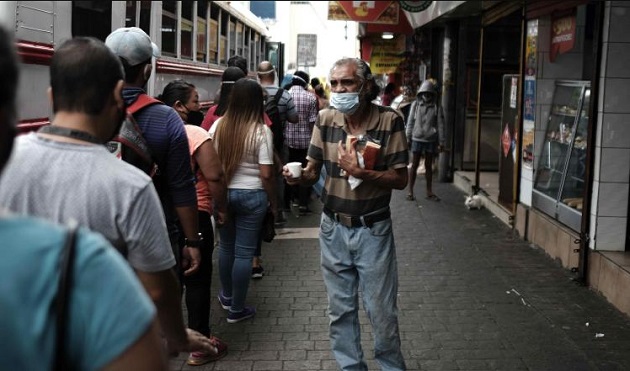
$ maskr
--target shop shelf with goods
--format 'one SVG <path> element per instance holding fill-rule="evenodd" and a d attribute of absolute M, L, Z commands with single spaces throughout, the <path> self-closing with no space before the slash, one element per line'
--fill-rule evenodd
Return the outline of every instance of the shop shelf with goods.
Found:
<path fill-rule="evenodd" d="M 578 81 L 561 81 L 557 82 L 548 122 L 536 172 L 533 196 L 533 206 L 565 224 L 575 230 L 579 230 L 581 221 L 581 211 L 583 207 L 584 175 L 585 177 L 588 112 L 590 101 L 590 88 L 588 82 Z"/>

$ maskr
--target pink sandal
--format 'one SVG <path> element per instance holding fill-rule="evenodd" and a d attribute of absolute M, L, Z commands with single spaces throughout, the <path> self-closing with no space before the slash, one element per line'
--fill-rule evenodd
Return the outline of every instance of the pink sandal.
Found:
<path fill-rule="evenodd" d="M 211 362 L 216 361 L 222 358 L 227 355 L 227 345 L 223 341 L 218 338 L 214 336 L 210 336 L 211 343 L 215 346 L 216 350 L 216 354 L 205 352 L 194 352 L 190 353 L 187 362 L 188 365 L 195 366 L 202 365 Z"/>

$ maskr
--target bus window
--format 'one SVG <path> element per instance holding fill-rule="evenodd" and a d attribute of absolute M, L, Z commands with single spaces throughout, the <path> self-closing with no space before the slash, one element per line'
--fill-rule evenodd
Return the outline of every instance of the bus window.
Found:
<path fill-rule="evenodd" d="M 125 27 L 138 27 L 145 31 L 148 34 L 150 34 L 150 19 L 151 1 L 126 1 L 126 6 Z"/>
<path fill-rule="evenodd" d="M 148 34 L 150 34 L 151 12 L 151 7 L 152 1 L 140 1 L 141 5 L 140 7 L 139 22 L 139 27 L 143 30 Z"/>
<path fill-rule="evenodd" d="M 223 65 L 227 64 L 228 55 L 227 44 L 228 26 L 229 22 L 229 13 L 222 11 L 221 14 L 221 19 L 220 26 L 221 32 L 219 48 L 219 64 Z"/>
<path fill-rule="evenodd" d="M 192 60 L 193 32 L 193 22 L 192 24 L 194 2 L 190 1 L 182 1 L 181 4 L 180 42 L 180 58 L 185 59 Z"/>
<path fill-rule="evenodd" d="M 260 40 L 262 39 L 264 40 L 262 36 L 258 33 L 256 32 L 252 37 L 252 47 L 251 45 L 252 51 L 253 57 L 251 57 L 255 60 L 256 64 L 256 65 L 263 61 L 263 60 L 267 60 L 267 58 L 265 58 L 264 51 L 262 54 L 260 51 L 260 44 L 264 42 Z"/>
<path fill-rule="evenodd" d="M 135 1 L 126 1 L 126 10 L 125 23 L 125 27 L 133 27 L 137 25 L 137 2 Z"/>
<path fill-rule="evenodd" d="M 197 51 L 196 60 L 200 62 L 207 62 L 207 50 L 208 40 L 207 36 L 208 32 L 206 19 L 208 18 L 207 10 L 208 8 L 208 3 L 205 1 L 197 1 Z"/>
<path fill-rule="evenodd" d="M 161 32 L 162 38 L 161 53 L 165 56 L 177 57 L 176 43 L 177 31 L 177 2 L 163 1 L 162 4 L 163 7 L 162 12 L 162 27 Z"/>
<path fill-rule="evenodd" d="M 71 30 L 72 36 L 92 36 L 104 41 L 111 31 L 112 11 L 112 3 L 100 1 L 72 1 L 72 16 L 71 14 L 72 23 Z"/>
<path fill-rule="evenodd" d="M 249 66 L 249 70 L 255 70 L 254 60 L 252 57 L 250 47 L 250 34 L 252 34 L 252 30 L 248 27 L 246 25 L 244 29 L 243 40 L 244 43 L 243 48 L 243 56 L 248 60 Z"/>
<path fill-rule="evenodd" d="M 209 45 L 209 62 L 216 64 L 218 63 L 219 43 L 219 24 L 220 8 L 215 4 L 211 4 L 210 15 Z"/>
<path fill-rule="evenodd" d="M 242 23 L 238 22 L 236 24 L 236 38 L 235 42 L 236 46 L 236 54 L 244 57 L 247 58 L 247 55 L 244 54 L 243 47 L 243 37 L 244 33 L 243 30 L 244 26 Z"/>
<path fill-rule="evenodd" d="M 234 56 L 236 53 L 236 37 L 235 33 L 236 29 L 236 25 L 234 21 L 230 21 L 229 24 L 229 37 L 228 41 L 229 47 L 228 46 L 229 52 L 229 56 Z"/>

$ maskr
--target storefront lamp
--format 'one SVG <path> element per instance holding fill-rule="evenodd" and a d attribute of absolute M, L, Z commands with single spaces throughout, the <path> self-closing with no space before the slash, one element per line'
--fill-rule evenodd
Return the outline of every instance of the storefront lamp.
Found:
<path fill-rule="evenodd" d="M 382 39 L 384 39 L 389 40 L 394 38 L 394 34 L 391 32 L 383 32 L 382 35 Z"/>

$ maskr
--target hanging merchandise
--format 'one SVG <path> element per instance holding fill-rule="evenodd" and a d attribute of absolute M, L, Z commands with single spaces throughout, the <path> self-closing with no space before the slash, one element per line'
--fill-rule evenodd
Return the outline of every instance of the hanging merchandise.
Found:
<path fill-rule="evenodd" d="M 504 157 L 507 157 L 509 153 L 510 149 L 512 145 L 512 139 L 510 134 L 509 125 L 510 124 L 506 123 L 505 126 L 501 139 L 503 152 Z"/>

